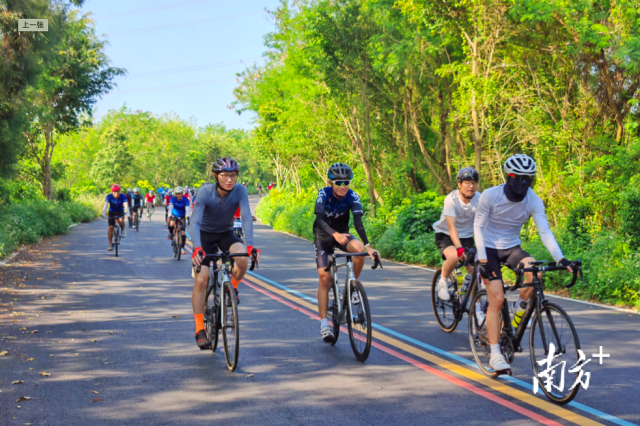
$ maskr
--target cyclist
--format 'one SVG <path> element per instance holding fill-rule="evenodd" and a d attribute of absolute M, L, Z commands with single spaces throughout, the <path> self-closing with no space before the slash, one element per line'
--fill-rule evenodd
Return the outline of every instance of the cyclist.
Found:
<path fill-rule="evenodd" d="M 253 227 L 247 189 L 237 182 L 239 171 L 239 165 L 233 158 L 224 157 L 218 159 L 213 165 L 213 175 L 216 183 L 200 187 L 198 194 L 198 200 L 195 206 L 193 217 L 190 227 L 190 233 L 193 245 L 192 263 L 195 268 L 201 264 L 207 267 L 196 274 L 192 296 L 192 302 L 196 327 L 196 339 L 198 346 L 202 349 L 207 349 L 211 346 L 204 329 L 203 317 L 204 300 L 209 274 L 209 259 L 202 260 L 201 256 L 212 253 L 216 246 L 222 251 L 227 251 L 231 253 L 248 253 L 251 257 L 253 249 Z M 234 258 L 234 265 L 232 273 L 232 284 L 237 302 L 239 302 L 238 284 L 245 274 L 248 266 L 248 259 L 243 257 Z M 233 231 L 233 220 L 235 211 L 239 207 L 241 211 L 242 224 L 245 231 L 246 248 Z M 260 261 L 260 253 L 258 249 L 256 262 Z"/>
<path fill-rule="evenodd" d="M 165 194 L 167 194 L 164 196 L 165 212 L 165 219 L 167 222 L 168 224 L 168 217 L 169 207 L 170 201 L 173 196 L 173 192 L 170 188 Z"/>
<path fill-rule="evenodd" d="M 549 226 L 543 202 L 531 189 L 537 170 L 536 162 L 525 154 L 516 154 L 507 159 L 504 166 L 507 177 L 507 183 L 486 190 L 480 197 L 474 224 L 474 234 L 480 264 L 479 271 L 487 290 L 489 305 L 486 317 L 487 332 L 491 348 L 490 367 L 500 374 L 506 373 L 511 368 L 501 352 L 499 341 L 501 323 L 500 316 L 504 298 L 503 284 L 500 263 L 506 263 L 513 269 L 523 262 L 526 268 L 535 260 L 532 256 L 520 247 L 521 241 L 519 237 L 523 225 L 532 216 L 541 240 L 555 261 L 565 267 L 571 273 L 570 262 L 565 259 Z M 521 288 L 517 303 L 519 307 L 514 316 L 513 325 L 518 326 L 533 288 Z M 525 283 L 530 283 L 534 280 L 531 273 L 525 275 Z"/>
<path fill-rule="evenodd" d="M 117 184 L 113 184 L 110 189 L 112 193 L 106 196 L 102 214 L 103 219 L 106 219 L 107 208 L 109 208 L 108 221 L 108 238 L 109 242 L 108 251 L 112 251 L 112 239 L 114 227 L 116 225 L 116 221 L 118 222 L 122 231 L 122 237 L 125 238 L 125 228 L 124 217 L 130 215 L 126 195 L 121 193 L 121 187 Z"/>
<path fill-rule="evenodd" d="M 474 248 L 473 233 L 473 223 L 481 193 L 477 191 L 479 176 L 478 172 L 469 166 L 460 170 L 457 175 L 457 183 L 458 189 L 453 191 L 445 197 L 443 210 L 440 219 L 433 224 L 435 235 L 435 242 L 439 249 L 444 262 L 442 266 L 440 279 L 438 283 L 438 297 L 442 300 L 446 301 L 450 300 L 449 288 L 450 282 L 449 278 L 459 259 L 463 257 L 465 248 Z M 467 266 L 468 275 L 473 273 L 473 266 Z"/>
<path fill-rule="evenodd" d="M 155 207 L 154 208 L 155 199 L 155 195 L 153 191 L 152 190 L 148 192 L 145 197 L 145 206 L 151 206 L 152 211 L 154 211 Z"/>
<path fill-rule="evenodd" d="M 143 198 L 141 194 L 140 193 L 140 189 L 138 188 L 134 188 L 132 197 L 131 198 L 131 202 L 132 206 L 131 209 L 133 220 L 134 222 L 138 216 L 139 215 L 142 208 L 143 202 Z"/>
<path fill-rule="evenodd" d="M 362 221 L 363 211 L 359 195 L 355 192 L 349 189 L 350 181 L 353 177 L 353 173 L 350 167 L 343 163 L 335 163 L 329 169 L 327 175 L 331 185 L 320 190 L 316 202 L 314 212 L 316 216 L 313 227 L 316 260 L 319 277 L 318 298 L 318 308 L 321 321 L 321 337 L 326 342 L 331 342 L 334 337 L 327 318 L 328 302 L 328 294 L 331 282 L 331 274 L 324 270 L 327 265 L 329 255 L 333 254 L 336 247 L 345 252 L 357 253 L 367 251 L 373 260 L 379 253 L 370 246 Z M 364 263 L 364 257 L 354 257 L 352 260 L 356 279 L 360 276 Z M 362 242 L 349 233 L 349 211 L 353 215 L 354 226 Z"/>
<path fill-rule="evenodd" d="M 126 194 L 129 211 L 131 211 L 132 205 L 132 199 L 133 193 L 131 188 L 127 188 L 127 190 Z M 131 216 L 128 216 L 129 228 L 132 228 L 132 220 Z"/>
<path fill-rule="evenodd" d="M 182 248 L 181 246 L 182 255 L 186 255 L 184 248 L 186 242 L 185 233 L 185 225 L 186 217 L 190 215 L 190 201 L 183 195 L 184 189 L 179 186 L 174 189 L 174 194 L 169 203 L 169 210 L 171 210 L 171 215 L 169 218 L 169 234 L 168 238 L 170 241 L 173 237 L 175 227 L 178 219 L 182 219 L 180 232 L 182 233 Z"/>

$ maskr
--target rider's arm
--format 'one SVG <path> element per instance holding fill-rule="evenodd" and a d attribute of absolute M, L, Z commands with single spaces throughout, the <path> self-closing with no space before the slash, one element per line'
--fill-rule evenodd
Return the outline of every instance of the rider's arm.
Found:
<path fill-rule="evenodd" d="M 362 215 L 353 215 L 354 222 L 354 226 L 360 238 L 365 246 L 369 244 L 369 243 L 364 226 L 362 219 Z"/>
<path fill-rule="evenodd" d="M 109 202 L 107 201 L 106 200 L 103 207 L 102 216 L 105 216 L 109 205 Z"/>
<path fill-rule="evenodd" d="M 485 260 L 486 262 L 487 257 L 483 232 L 487 220 L 490 213 L 491 201 L 489 198 L 489 192 L 483 192 L 480 198 L 478 206 L 476 211 L 474 223 L 474 239 L 476 246 L 478 258 L 480 261 Z"/>
<path fill-rule="evenodd" d="M 191 210 L 190 203 L 188 203 L 185 208 L 186 210 L 185 209 L 186 215 L 186 217 L 189 217 L 191 213 Z"/>
<path fill-rule="evenodd" d="M 123 203 L 124 205 L 125 210 L 125 214 L 126 216 L 130 216 L 131 215 L 130 210 L 128 203 Z"/>
<path fill-rule="evenodd" d="M 205 206 L 203 205 L 206 203 L 198 202 L 194 207 L 192 215 L 190 221 L 189 230 L 189 234 L 194 250 L 201 247 L 201 240 L 200 229 L 202 221 Z"/>
<path fill-rule="evenodd" d="M 247 247 L 254 245 L 253 240 L 253 223 L 252 216 L 249 203 L 247 191 L 245 187 L 244 193 L 240 202 L 241 217 L 242 225 L 245 237 L 245 243 Z"/>
<path fill-rule="evenodd" d="M 456 220 L 455 216 L 445 216 L 445 217 L 449 232 L 449 235 L 456 248 L 462 247 L 462 245 L 459 239 L 459 237 L 456 226 Z"/>
<path fill-rule="evenodd" d="M 558 262 L 564 258 L 563 254 L 550 228 L 546 214 L 544 204 L 536 194 L 534 197 L 530 197 L 529 204 L 532 212 L 532 216 L 542 242 L 555 261 Z"/>
<path fill-rule="evenodd" d="M 319 227 L 325 232 L 329 235 L 332 235 L 337 232 L 332 228 L 330 227 L 326 221 L 325 214 L 324 212 L 316 212 L 316 221 Z"/>
<path fill-rule="evenodd" d="M 314 212 L 316 216 L 316 222 L 319 227 L 325 232 L 329 235 L 333 236 L 336 232 L 326 221 L 325 211 L 326 207 L 326 200 L 327 196 L 324 189 L 321 189 L 318 194 L 318 195 L 314 209 Z"/>

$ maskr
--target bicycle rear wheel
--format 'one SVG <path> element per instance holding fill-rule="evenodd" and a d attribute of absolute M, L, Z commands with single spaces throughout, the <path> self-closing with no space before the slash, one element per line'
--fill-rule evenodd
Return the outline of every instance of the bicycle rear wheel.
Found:
<path fill-rule="evenodd" d="M 559 404 L 565 404 L 574 399 L 579 390 L 579 367 L 573 374 L 569 371 L 577 366 L 580 360 L 578 351 L 580 347 L 578 336 L 572 321 L 564 310 L 559 306 L 552 303 L 547 303 L 541 307 L 539 318 L 534 312 L 530 333 L 530 352 L 535 376 L 538 380 L 539 386 L 548 398 L 552 401 Z M 554 353 L 551 364 L 546 363 L 549 356 L 550 344 L 554 344 Z M 564 371 L 557 371 L 567 367 L 567 375 L 563 377 Z M 566 378 L 567 386 L 559 381 Z M 548 389 L 544 386 L 547 381 L 549 384 Z M 563 362 L 567 362 L 563 367 L 559 364 Z M 544 381 L 545 376 L 549 379 Z M 549 373 L 548 376 L 543 373 Z"/>
<path fill-rule="evenodd" d="M 221 307 L 224 313 L 222 327 L 222 333 L 224 349 L 227 366 L 230 371 L 234 371 L 237 367 L 239 352 L 239 326 L 236 299 L 231 282 L 226 281 L 223 288 L 224 298 Z"/>
<path fill-rule="evenodd" d="M 210 288 L 210 290 L 206 297 L 204 311 L 204 316 L 205 330 L 208 338 L 211 343 L 211 349 L 214 353 L 217 347 L 219 330 L 218 318 L 218 307 L 215 299 L 216 297 L 215 288 Z M 212 287 L 214 278 L 210 272 L 209 279 L 209 285 Z"/>
<path fill-rule="evenodd" d="M 114 228 L 114 244 L 113 244 L 115 247 L 115 256 L 118 257 L 118 251 L 120 236 L 119 224 L 117 222 Z"/>
<path fill-rule="evenodd" d="M 175 247 L 176 253 L 176 259 L 179 261 L 181 258 L 182 244 L 182 239 L 181 230 L 177 229 L 176 243 Z"/>
<path fill-rule="evenodd" d="M 139 225 L 140 221 L 139 214 L 136 214 L 136 218 L 135 223 L 136 232 L 140 231 L 139 230 Z"/>
<path fill-rule="evenodd" d="M 334 339 L 330 342 L 333 346 L 337 342 L 339 335 L 340 329 L 339 306 L 339 299 L 338 299 L 335 286 L 333 284 L 333 278 L 332 283 L 328 295 L 328 304 L 327 317 L 332 320 L 333 329 L 333 333 Z"/>
<path fill-rule="evenodd" d="M 363 362 L 368 358 L 371 347 L 372 332 L 371 319 L 368 299 L 362 283 L 358 280 L 354 280 L 351 284 L 351 303 L 346 303 L 348 310 L 348 316 L 347 321 L 350 341 L 354 354 L 359 361 Z M 360 300 L 359 304 L 352 303 L 356 297 Z"/>
<path fill-rule="evenodd" d="M 486 328 L 486 315 L 489 304 L 486 290 L 477 291 L 472 301 L 469 311 L 468 323 L 469 329 L 469 338 L 470 346 L 476 362 L 482 372 L 489 377 L 495 377 L 498 375 L 489 365 L 491 354 L 489 340 Z"/>
<path fill-rule="evenodd" d="M 454 274 L 450 275 L 451 284 L 448 286 L 451 297 L 449 301 L 441 300 L 438 296 L 438 282 L 441 276 L 441 269 L 438 269 L 435 273 L 432 281 L 431 290 L 431 298 L 434 315 L 441 329 L 446 332 L 451 333 L 456 329 L 460 318 L 455 315 L 458 310 L 457 303 L 459 306 L 457 286 L 457 280 Z"/>

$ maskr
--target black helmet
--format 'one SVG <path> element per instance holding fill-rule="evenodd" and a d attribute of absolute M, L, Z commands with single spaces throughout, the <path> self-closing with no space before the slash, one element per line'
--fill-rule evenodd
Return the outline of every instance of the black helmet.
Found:
<path fill-rule="evenodd" d="M 479 173 L 474 169 L 470 167 L 465 167 L 460 170 L 457 174 L 457 182 L 461 182 L 467 180 L 471 180 L 477 182 L 479 181 Z"/>
<path fill-rule="evenodd" d="M 233 158 L 229 157 L 224 157 L 216 160 L 216 161 L 213 165 L 212 169 L 213 173 L 232 172 L 239 172 L 239 165 Z"/>
<path fill-rule="evenodd" d="M 330 180 L 348 180 L 353 179 L 353 172 L 349 166 L 343 163 L 334 163 L 329 169 L 327 175 Z"/>

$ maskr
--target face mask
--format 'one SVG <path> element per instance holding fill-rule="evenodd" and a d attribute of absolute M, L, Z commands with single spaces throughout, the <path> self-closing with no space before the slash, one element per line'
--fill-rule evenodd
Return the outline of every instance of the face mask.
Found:
<path fill-rule="evenodd" d="M 527 194 L 528 190 L 532 183 L 525 181 L 519 182 L 514 178 L 509 176 L 507 182 L 504 186 L 504 191 L 506 196 L 509 201 L 514 202 L 519 202 L 523 200 Z"/>

